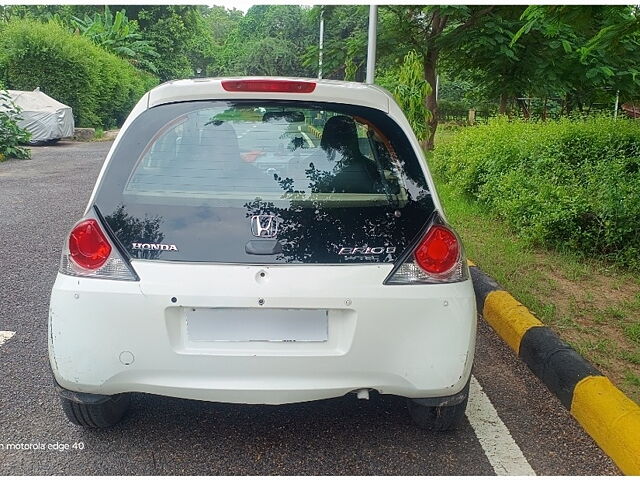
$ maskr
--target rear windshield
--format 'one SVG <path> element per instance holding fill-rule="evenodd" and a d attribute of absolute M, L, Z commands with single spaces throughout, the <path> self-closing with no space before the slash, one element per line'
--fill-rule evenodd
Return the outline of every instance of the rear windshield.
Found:
<path fill-rule="evenodd" d="M 403 131 L 383 112 L 363 107 L 302 102 L 208 101 L 179 103 L 155 107 L 141 114 L 125 132 L 105 173 L 96 198 L 96 206 L 122 247 L 134 258 L 227 263 L 311 263 L 394 262 L 433 213 L 433 204 L 417 158 Z"/>

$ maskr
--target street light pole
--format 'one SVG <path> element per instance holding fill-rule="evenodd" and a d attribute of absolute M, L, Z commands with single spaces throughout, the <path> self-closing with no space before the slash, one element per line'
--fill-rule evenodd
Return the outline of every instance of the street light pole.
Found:
<path fill-rule="evenodd" d="M 322 79 L 322 74 L 323 52 L 323 48 L 324 26 L 324 7 L 321 5 L 320 20 L 319 46 L 318 74 L 318 79 Z"/>
<path fill-rule="evenodd" d="M 367 70 L 366 71 L 366 83 L 373 84 L 374 80 L 376 57 L 377 22 L 377 5 L 370 5 L 368 32 Z"/>

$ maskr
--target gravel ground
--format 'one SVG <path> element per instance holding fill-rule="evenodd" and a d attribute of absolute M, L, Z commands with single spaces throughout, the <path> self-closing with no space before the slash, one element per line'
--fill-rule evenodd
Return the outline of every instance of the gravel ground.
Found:
<path fill-rule="evenodd" d="M 84 430 L 67 423 L 53 389 L 48 361 L 46 325 L 49 293 L 55 277 L 63 238 L 83 211 L 111 142 L 82 143 L 62 142 L 55 146 L 34 148 L 32 160 L 0 162 L 0 330 L 16 331 L 15 336 L 0 348 L 0 444 L 21 443 L 70 444 L 70 451 L 0 451 L 0 475 L 99 474 L 303 474 L 493 475 L 493 471 L 468 421 L 457 432 L 441 434 L 424 433 L 413 426 L 405 410 L 403 399 L 374 395 L 369 402 L 355 400 L 354 396 L 285 406 L 247 406 L 199 402 L 135 394 L 132 411 L 120 425 L 107 431 Z M 529 370 L 524 366 L 481 319 L 479 326 L 475 374 L 529 463 L 539 475 L 597 475 L 620 474 L 616 468 Z"/>

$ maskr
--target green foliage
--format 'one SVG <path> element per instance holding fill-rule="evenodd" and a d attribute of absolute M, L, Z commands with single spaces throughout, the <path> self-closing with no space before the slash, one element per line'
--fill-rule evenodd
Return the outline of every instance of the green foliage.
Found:
<path fill-rule="evenodd" d="M 55 22 L 41 23 L 30 20 L 16 20 L 8 23 L 0 31 L 0 76 L 10 88 L 21 90 L 32 90 L 39 86 L 42 91 L 73 108 L 76 124 L 81 127 L 110 127 L 121 124 L 135 103 L 149 88 L 158 82 L 155 78 L 136 69 L 126 61 L 96 46 L 87 38 L 69 33 L 66 28 Z"/>
<path fill-rule="evenodd" d="M 631 371 L 627 371 L 625 375 L 625 381 L 629 384 L 636 387 L 640 387 L 640 376 L 639 376 Z"/>
<path fill-rule="evenodd" d="M 378 83 L 390 90 L 409 121 L 416 135 L 420 139 L 425 139 L 428 134 L 428 122 L 432 115 L 425 105 L 425 99 L 432 91 L 431 87 L 424 77 L 421 60 L 415 51 L 411 51 L 404 56 L 404 61 L 397 71 L 390 71 L 386 76 L 379 79 Z"/>
<path fill-rule="evenodd" d="M 436 172 L 457 189 L 481 202 L 511 225 L 517 232 L 532 242 L 558 248 L 565 248 L 604 258 L 634 269 L 640 269 L 640 228 L 637 220 L 640 216 L 640 123 L 632 121 L 599 117 L 586 120 L 564 120 L 538 123 L 495 119 L 487 124 L 463 129 L 448 143 L 436 149 L 433 159 L 433 166 Z"/>
<path fill-rule="evenodd" d="M 311 22 L 308 11 L 302 7 L 287 5 L 257 5 L 250 8 L 244 17 L 234 17 L 232 11 L 222 23 L 222 28 L 227 28 L 229 32 L 228 37 L 217 48 L 217 58 L 207 73 L 221 76 L 232 75 L 315 76 L 315 68 L 309 68 L 304 65 L 302 59 L 305 46 L 315 40 L 315 26 Z"/>
<path fill-rule="evenodd" d="M 626 336 L 633 341 L 640 344 L 640 322 L 638 322 L 629 325 L 625 327 L 624 331 Z"/>
<path fill-rule="evenodd" d="M 478 87 L 476 83 L 471 81 L 467 78 L 458 78 L 452 79 L 444 73 L 441 73 L 439 77 L 438 106 L 438 116 L 441 121 L 454 121 L 466 123 L 468 116 L 468 111 L 472 109 L 476 110 L 476 120 L 488 118 L 497 114 L 497 105 L 493 102 L 487 100 L 486 89 Z"/>
<path fill-rule="evenodd" d="M 22 159 L 30 157 L 30 150 L 19 145 L 29 142 L 30 133 L 18 126 L 16 122 L 21 119 L 20 114 L 20 110 L 12 101 L 8 93 L 0 83 L 0 162 L 7 158 L 17 158 Z"/>
<path fill-rule="evenodd" d="M 137 67 L 158 75 L 161 81 L 194 76 L 199 68 L 203 73 L 215 60 L 216 51 L 214 40 L 220 42 L 215 22 L 223 17 L 237 18 L 242 12 L 219 14 L 227 11 L 219 7 L 209 8 L 204 6 L 184 5 L 120 5 L 119 12 L 113 15 L 103 7 L 96 5 L 18 5 L 0 7 L 0 23 L 21 19 L 28 19 L 48 22 L 53 20 L 79 33 L 84 30 L 107 49 L 126 58 Z"/>
<path fill-rule="evenodd" d="M 299 64 L 295 55 L 295 47 L 292 42 L 284 39 L 267 37 L 254 42 L 234 66 L 245 75 L 282 76 L 294 72 L 299 69 Z"/>
<path fill-rule="evenodd" d="M 142 6 L 134 5 L 124 7 L 129 18 L 137 20 L 145 39 L 151 43 L 160 56 L 154 60 L 161 81 L 165 81 L 196 76 L 198 70 L 205 72 L 208 66 L 214 62 L 213 56 L 215 52 L 211 29 L 203 13 L 208 8 L 203 6 L 183 5 L 148 5 Z"/>
<path fill-rule="evenodd" d="M 101 139 L 104 137 L 105 133 L 104 129 L 100 128 L 96 128 L 95 130 L 94 139 L 99 140 L 97 139 Z"/>
<path fill-rule="evenodd" d="M 157 69 L 151 59 L 159 57 L 151 43 L 143 39 L 143 35 L 139 31 L 137 22 L 128 20 L 124 9 L 117 12 L 114 16 L 108 6 L 105 5 L 103 14 L 97 13 L 91 16 L 85 14 L 83 19 L 73 16 L 71 23 L 74 29 L 104 49 L 129 60 L 132 64 L 150 72 L 157 73 Z"/>
<path fill-rule="evenodd" d="M 618 90 L 621 102 L 637 100 L 640 84 L 640 18 L 637 7 L 620 5 L 608 6 L 408 5 L 385 5 L 378 9 L 377 79 L 393 90 L 393 77 L 397 75 L 408 53 L 414 50 L 421 65 L 422 76 L 432 88 L 424 101 L 432 115 L 427 123 L 429 130 L 427 145 L 431 146 L 438 119 L 461 119 L 463 110 L 474 107 L 482 118 L 495 111 L 526 117 L 554 118 L 579 112 L 585 114 L 612 107 Z M 113 15 L 108 7 L 69 5 L 14 5 L 0 7 L 0 24 L 22 18 L 57 22 L 86 34 L 103 47 L 125 57 L 138 68 L 156 72 L 161 81 L 194 76 L 266 75 L 316 76 L 318 63 L 318 31 L 321 10 L 325 19 L 323 78 L 363 81 L 365 76 L 369 6 L 365 5 L 328 5 L 311 7 L 291 5 L 254 5 L 244 14 L 239 10 L 199 5 L 124 5 Z M 439 105 L 435 97 L 436 78 L 439 78 Z"/>
<path fill-rule="evenodd" d="M 322 10 L 325 23 L 323 54 L 323 78 L 357 81 L 364 81 L 367 46 L 366 46 L 368 22 L 368 13 L 369 7 L 365 5 L 326 5 L 314 8 L 311 15 L 315 34 L 313 40 L 307 45 L 303 57 L 304 65 L 312 71 L 317 73 L 319 53 L 317 34 L 320 18 L 320 11 Z M 381 34 L 384 29 L 380 28 Z"/>
<path fill-rule="evenodd" d="M 54 20 L 68 25 L 74 16 L 83 16 L 95 12 L 99 7 L 91 5 L 6 5 L 0 7 L 0 21 L 8 22 L 12 20 L 23 19 L 28 19 L 42 21 L 47 21 Z"/>
<path fill-rule="evenodd" d="M 607 90 L 614 93 L 619 90 L 622 96 L 634 100 L 640 85 L 640 71 L 637 66 L 640 61 L 640 19 L 637 7 L 624 5 L 560 6 L 531 5 L 522 14 L 522 25 L 514 34 L 511 44 L 515 45 L 533 34 L 539 37 L 547 53 L 549 67 L 555 67 L 558 73 L 558 80 L 565 83 L 565 89 L 574 90 L 581 96 L 589 98 L 591 92 Z M 564 62 L 557 62 L 558 58 L 562 58 Z"/>
<path fill-rule="evenodd" d="M 474 27 L 465 28 L 458 32 L 452 32 L 447 39 L 446 47 L 443 52 L 443 69 L 452 80 L 462 82 L 466 81 L 481 89 L 483 95 L 495 101 L 502 95 L 512 98 L 523 94 L 529 85 L 528 69 L 537 53 L 543 47 L 526 44 L 511 45 L 512 31 L 517 29 L 522 23 L 519 18 L 525 7 L 513 6 L 511 7 L 495 7 L 485 14 L 482 21 Z M 539 39 L 527 39 L 533 42 Z"/>

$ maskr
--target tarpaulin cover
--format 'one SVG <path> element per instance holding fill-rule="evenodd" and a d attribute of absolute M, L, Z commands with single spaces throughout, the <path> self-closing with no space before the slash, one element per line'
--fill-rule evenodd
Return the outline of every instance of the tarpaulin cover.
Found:
<path fill-rule="evenodd" d="M 74 122 L 72 108 L 57 101 L 39 90 L 31 91 L 25 91 L 7 90 L 15 105 L 21 109 L 20 115 L 23 119 L 18 121 L 18 125 L 31 133 L 31 142 L 39 142 L 74 136 Z"/>

